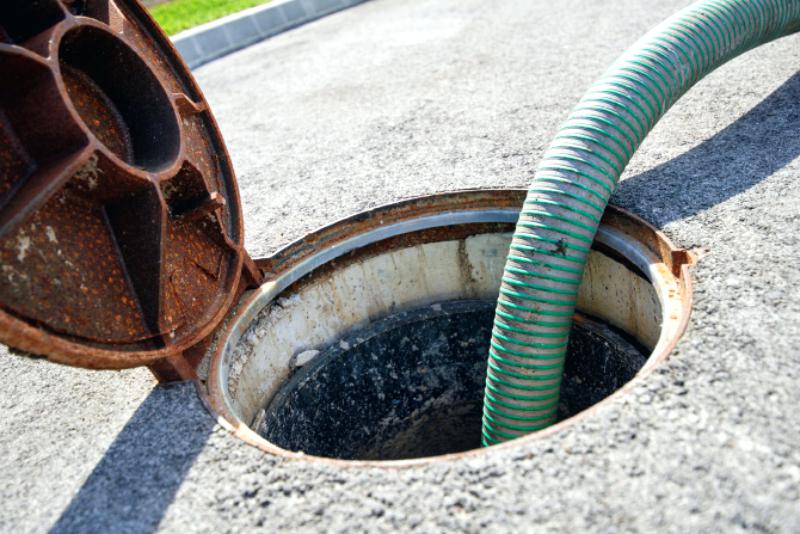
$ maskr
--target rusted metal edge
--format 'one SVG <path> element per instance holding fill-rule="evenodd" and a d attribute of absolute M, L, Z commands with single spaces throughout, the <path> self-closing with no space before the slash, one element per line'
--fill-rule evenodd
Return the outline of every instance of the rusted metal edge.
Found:
<path fill-rule="evenodd" d="M 242 334 L 261 308 L 254 310 L 254 304 L 268 295 L 267 303 L 276 297 L 299 278 L 320 266 L 358 247 L 354 239 L 366 233 L 373 233 L 372 242 L 390 237 L 388 231 L 381 237 L 381 229 L 390 230 L 403 222 L 427 219 L 427 224 L 443 222 L 440 218 L 429 218 L 434 214 L 450 218 L 454 224 L 465 224 L 471 213 L 478 216 L 471 222 L 506 222 L 511 218 L 514 222 L 527 191 L 523 189 L 486 189 L 451 192 L 409 199 L 346 218 L 318 230 L 280 250 L 272 257 L 256 262 L 268 273 L 261 287 L 244 295 L 227 324 L 219 333 L 221 337 L 212 356 L 208 381 L 204 393 L 204 403 L 219 423 L 236 437 L 264 452 L 292 460 L 307 460 L 345 468 L 379 468 L 400 469 L 424 466 L 432 462 L 461 460 L 538 441 L 571 428 L 628 393 L 670 355 L 687 326 L 690 317 L 693 291 L 689 269 L 694 263 L 693 254 L 678 248 L 661 232 L 641 218 L 616 206 L 609 206 L 601 224 L 639 241 L 657 260 L 658 275 L 669 276 L 675 284 L 660 293 L 660 298 L 668 297 L 674 306 L 661 306 L 671 324 L 670 332 L 665 336 L 663 332 L 658 344 L 636 377 L 612 394 L 583 412 L 534 434 L 492 447 L 451 454 L 406 460 L 386 461 L 340 460 L 284 450 L 268 442 L 228 410 L 223 389 L 226 378 L 223 367 L 223 355 L 230 340 Z M 313 259 L 323 246 L 339 248 L 338 253 L 318 262 Z M 303 266 L 303 275 L 285 277 L 286 273 Z M 413 225 L 406 225 L 407 231 L 418 231 L 424 229 Z"/>
<path fill-rule="evenodd" d="M 0 133 L 11 138 L 0 150 L 26 162 L 5 172 L 6 189 L 0 192 L 0 263 L 36 284 L 16 287 L 11 282 L 0 288 L 0 339 L 9 346 L 64 364 L 96 369 L 115 369 L 151 365 L 157 377 L 191 378 L 198 353 L 245 287 L 260 283 L 260 274 L 244 249 L 244 232 L 238 187 L 218 126 L 198 86 L 173 44 L 136 0 L 100 0 L 93 2 L 56 1 L 25 4 L 19 18 L 0 21 L 0 71 L 19 88 L 0 99 L 0 111 L 6 111 Z M 156 99 L 147 100 L 159 111 L 147 120 L 161 121 L 169 135 L 163 153 L 135 157 L 132 122 L 122 117 L 107 84 L 130 83 L 145 80 Z M 98 225 L 58 226 L 56 216 L 70 224 L 86 213 L 74 210 L 71 217 L 63 216 L 73 199 L 98 203 L 105 219 Z M 62 283 L 78 272 L 93 274 L 81 288 L 94 297 L 79 299 Z M 25 223 L 25 246 L 37 251 L 23 263 L 13 248 Z M 90 259 L 68 269 L 61 265 L 69 258 Z M 75 238 L 56 244 L 54 229 Z M 87 244 L 80 255 L 65 247 L 78 242 Z M 105 76 L 110 70 L 133 77 L 125 83 L 117 76 Z M 111 56 L 95 55 L 95 50 L 113 47 Z M 110 238 L 96 239 L 104 223 Z M 133 277 L 127 270 L 139 269 L 146 275 Z M 141 265 L 160 265 L 161 270 Z M 135 212 L 137 202 L 145 207 Z"/>

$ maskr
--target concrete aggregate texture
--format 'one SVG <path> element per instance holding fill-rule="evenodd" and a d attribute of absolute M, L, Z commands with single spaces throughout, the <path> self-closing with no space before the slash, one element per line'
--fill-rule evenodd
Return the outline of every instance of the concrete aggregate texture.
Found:
<path fill-rule="evenodd" d="M 672 356 L 656 372 L 589 418 L 547 439 L 529 441 L 462 460 L 403 470 L 344 468 L 271 457 L 230 437 L 205 410 L 191 384 L 155 387 L 147 371 L 92 372 L 0 354 L 0 532 L 69 532 L 406 531 L 484 531 L 799 532 L 800 528 L 800 284 L 798 237 L 800 194 L 800 35 L 774 42 L 738 58 L 703 80 L 666 115 L 631 162 L 614 200 L 663 229 L 679 245 L 697 250 L 695 306 L 690 328 Z M 257 258 L 319 226 L 370 207 L 411 196 L 461 188 L 525 186 L 553 132 L 592 81 L 637 37 L 688 2 L 681 0 L 375 0 L 272 38 L 195 71 L 223 130 L 238 173 L 246 220 L 248 250 Z"/>

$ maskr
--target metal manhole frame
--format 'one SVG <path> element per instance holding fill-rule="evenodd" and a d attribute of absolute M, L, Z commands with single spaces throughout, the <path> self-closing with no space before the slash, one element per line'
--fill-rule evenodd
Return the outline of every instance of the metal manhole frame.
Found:
<path fill-rule="evenodd" d="M 610 204 L 596 241 L 616 250 L 627 249 L 632 255 L 636 248 L 649 252 L 651 261 L 643 265 L 634 261 L 632 265 L 646 274 L 659 296 L 663 320 L 658 343 L 634 378 L 605 398 L 579 413 L 538 432 L 502 444 L 456 453 L 400 460 L 347 460 L 313 455 L 283 449 L 263 438 L 229 409 L 224 385 L 227 381 L 223 357 L 229 348 L 237 344 L 258 313 L 298 280 L 336 258 L 387 239 L 415 231 L 439 228 L 446 232 L 448 226 L 475 223 L 515 222 L 526 193 L 525 189 L 473 189 L 415 197 L 386 205 L 340 220 L 317 230 L 290 244 L 268 258 L 255 261 L 265 274 L 265 282 L 257 289 L 245 294 L 220 328 L 211 357 L 208 378 L 205 386 L 198 384 L 198 390 L 205 406 L 218 422 L 236 438 L 264 452 L 287 459 L 320 462 L 337 467 L 404 468 L 418 467 L 441 461 L 456 461 L 536 442 L 571 428 L 631 391 L 669 357 L 689 325 L 693 296 L 693 288 L 690 270 L 696 259 L 691 252 L 676 247 L 666 235 L 635 214 Z"/>

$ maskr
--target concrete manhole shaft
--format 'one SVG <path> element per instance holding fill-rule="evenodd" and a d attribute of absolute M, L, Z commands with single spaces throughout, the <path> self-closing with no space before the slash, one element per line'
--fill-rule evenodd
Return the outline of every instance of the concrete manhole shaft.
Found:
<path fill-rule="evenodd" d="M 219 339 L 209 378 L 212 404 L 240 436 L 263 449 L 278 454 L 361 460 L 402 460 L 464 451 L 479 446 L 479 428 L 480 410 L 486 361 L 481 352 L 489 341 L 491 312 L 523 191 L 487 190 L 442 194 L 405 201 L 343 220 L 308 236 L 261 263 L 269 281 L 245 297 Z M 578 319 L 562 389 L 565 399 L 559 404 L 543 398 L 564 421 L 553 429 L 559 429 L 634 378 L 643 375 L 668 354 L 685 327 L 690 306 L 690 288 L 686 269 L 690 255 L 674 248 L 663 235 L 633 216 L 612 207 L 604 219 L 591 253 L 578 300 Z M 449 413 L 449 427 L 440 422 Z M 441 439 L 431 440 L 437 428 Z"/>

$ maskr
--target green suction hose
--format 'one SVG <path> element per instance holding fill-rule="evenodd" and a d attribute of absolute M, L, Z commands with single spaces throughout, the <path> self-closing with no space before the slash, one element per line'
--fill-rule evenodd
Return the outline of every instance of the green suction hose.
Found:
<path fill-rule="evenodd" d="M 701 0 L 666 20 L 624 53 L 579 102 L 545 153 L 532 182 L 515 231 L 500 288 L 488 362 L 483 418 L 482 443 L 486 446 L 506 441 L 549 426 L 555 421 L 566 349 L 578 292 L 589 250 L 608 202 L 627 163 L 658 120 L 695 83 L 718 66 L 752 48 L 800 30 L 800 0 Z"/>

